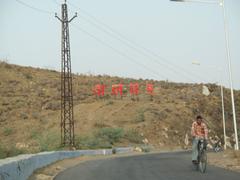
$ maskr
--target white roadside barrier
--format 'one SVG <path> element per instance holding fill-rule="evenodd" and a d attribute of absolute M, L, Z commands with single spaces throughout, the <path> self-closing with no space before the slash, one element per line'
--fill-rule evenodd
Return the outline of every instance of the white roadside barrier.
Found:
<path fill-rule="evenodd" d="M 101 150 L 88 150 L 66 151 L 62 151 L 44 152 L 36 154 L 19 155 L 19 156 L 4 159 L 0 160 L 0 180 L 26 180 L 35 170 L 43 167 L 62 159 L 71 158 L 86 155 L 111 155 L 113 151 L 112 149 L 105 149 Z M 133 151 L 133 148 L 129 147 L 131 148 L 115 148 L 116 153 L 128 153 Z"/>

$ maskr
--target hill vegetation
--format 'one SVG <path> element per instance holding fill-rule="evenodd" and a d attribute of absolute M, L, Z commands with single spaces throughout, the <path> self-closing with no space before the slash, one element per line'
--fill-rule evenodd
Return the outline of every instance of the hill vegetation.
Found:
<path fill-rule="evenodd" d="M 217 136 L 222 138 L 222 117 L 220 91 L 219 87 L 214 84 L 206 84 L 210 91 L 210 95 L 206 96 L 202 94 L 202 84 L 189 84 L 160 81 L 114 77 L 103 75 L 95 76 L 79 74 L 74 74 L 73 79 L 74 109 L 75 128 L 76 138 L 76 148 L 80 149 L 91 148 L 97 148 L 146 144 L 156 148 L 175 147 L 183 148 L 185 146 L 186 133 L 190 138 L 190 126 L 196 115 L 202 114 L 206 121 L 210 129 L 210 136 L 213 137 Z M 19 66 L 1 62 L 0 65 L 0 158 L 16 155 L 22 153 L 32 153 L 49 150 L 63 149 L 60 144 L 60 73 L 56 71 L 37 68 Z M 110 85 L 121 82 L 127 86 L 130 82 L 138 82 L 140 85 L 140 90 L 139 101 L 132 100 L 128 93 L 128 87 L 125 86 L 123 99 L 117 98 L 111 98 Z M 227 127 L 227 135 L 232 137 L 233 129 L 230 93 L 229 89 L 224 89 Z M 105 97 L 97 99 L 92 92 L 94 85 L 100 83 L 107 84 Z M 153 101 L 145 91 L 147 81 L 153 83 L 155 87 Z M 240 92 L 235 90 L 237 119 L 239 126 L 240 108 Z"/>

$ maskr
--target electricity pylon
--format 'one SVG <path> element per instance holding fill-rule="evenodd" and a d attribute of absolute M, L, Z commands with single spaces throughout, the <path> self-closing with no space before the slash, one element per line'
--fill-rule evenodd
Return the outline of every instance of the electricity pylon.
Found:
<path fill-rule="evenodd" d="M 67 7 L 66 0 L 65 0 L 63 4 L 61 5 L 62 9 L 62 18 L 59 18 L 55 12 L 55 16 L 62 24 L 62 30 L 61 51 L 61 144 L 65 146 L 69 146 L 71 147 L 75 145 L 74 125 L 73 110 L 73 102 L 72 85 L 72 81 L 71 62 L 70 49 L 69 28 L 69 24 L 76 16 L 77 18 L 77 12 L 69 21 L 68 18 L 68 11 Z"/>

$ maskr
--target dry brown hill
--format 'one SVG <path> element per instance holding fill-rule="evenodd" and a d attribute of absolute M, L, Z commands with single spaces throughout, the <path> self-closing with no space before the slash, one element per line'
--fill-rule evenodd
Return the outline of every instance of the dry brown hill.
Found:
<path fill-rule="evenodd" d="M 75 74 L 73 79 L 74 105 L 74 115 L 76 130 L 77 148 L 95 148 L 115 146 L 123 146 L 141 144 L 144 142 L 158 148 L 169 147 L 183 147 L 186 134 L 190 135 L 190 127 L 193 120 L 196 115 L 201 114 L 205 117 L 207 123 L 210 128 L 210 136 L 214 137 L 216 135 L 222 138 L 222 121 L 220 91 L 219 87 L 213 84 L 206 84 L 212 93 L 208 96 L 202 95 L 202 84 L 193 84 L 173 83 L 162 81 L 157 81 L 114 77 L 106 76 L 93 76 L 79 75 Z M 60 139 L 60 73 L 56 71 L 12 65 L 1 61 L 0 69 L 0 157 L 12 156 L 20 153 L 59 149 Z M 110 85 L 119 82 L 126 84 L 130 82 L 137 82 L 141 85 L 139 101 L 133 101 L 126 93 L 123 99 L 115 99 L 110 96 Z M 231 136 L 233 132 L 233 128 L 230 98 L 230 94 L 228 89 L 224 89 L 227 126 L 227 135 Z M 92 89 L 94 85 L 101 82 L 107 84 L 107 96 L 103 99 L 96 99 L 92 94 Z M 146 82 L 153 82 L 155 86 L 155 94 L 152 102 L 145 92 L 145 88 Z M 235 90 L 238 127 L 240 122 L 240 92 Z"/>

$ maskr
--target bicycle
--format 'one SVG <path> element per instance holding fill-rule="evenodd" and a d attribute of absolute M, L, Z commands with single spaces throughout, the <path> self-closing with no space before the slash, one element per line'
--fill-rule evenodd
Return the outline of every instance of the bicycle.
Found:
<path fill-rule="evenodd" d="M 216 153 L 222 151 L 221 142 L 219 139 L 215 144 L 213 148 L 213 149 Z"/>
<path fill-rule="evenodd" d="M 207 158 L 206 145 L 206 141 L 204 139 L 200 139 L 198 143 L 198 154 L 197 163 L 195 165 L 197 170 L 200 170 L 201 173 L 205 173 L 206 172 L 207 162 Z"/>

